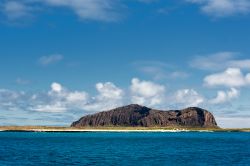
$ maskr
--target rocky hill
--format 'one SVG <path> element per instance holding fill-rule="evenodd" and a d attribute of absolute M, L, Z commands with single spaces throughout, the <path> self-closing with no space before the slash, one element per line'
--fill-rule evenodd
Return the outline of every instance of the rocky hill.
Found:
<path fill-rule="evenodd" d="M 84 127 L 95 127 L 106 126 L 139 127 L 167 127 L 171 126 L 192 127 L 217 127 L 216 121 L 214 117 L 211 113 L 206 110 L 200 108 L 192 107 L 181 110 L 173 110 L 167 111 L 157 110 L 138 105 L 133 104 L 127 106 L 121 107 L 108 111 L 97 113 L 92 115 L 88 115 L 81 118 L 77 121 L 72 123 L 71 127 L 75 127 L 79 128 Z"/>

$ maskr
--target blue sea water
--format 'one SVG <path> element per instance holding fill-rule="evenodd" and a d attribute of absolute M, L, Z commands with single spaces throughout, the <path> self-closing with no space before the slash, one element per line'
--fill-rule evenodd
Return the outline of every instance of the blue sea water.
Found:
<path fill-rule="evenodd" d="M 189 165 L 193 166 L 200 165 L 204 166 L 209 165 L 230 165 L 245 166 L 250 165 L 250 133 L 243 133 L 239 132 L 231 133 L 204 133 L 192 132 L 170 133 L 111 133 L 107 132 L 103 133 L 92 132 L 80 133 L 35 133 L 25 132 L 21 133 L 15 132 L 0 132 L 0 165 L 50 165 L 111 165 L 115 166 L 126 165 Z"/>

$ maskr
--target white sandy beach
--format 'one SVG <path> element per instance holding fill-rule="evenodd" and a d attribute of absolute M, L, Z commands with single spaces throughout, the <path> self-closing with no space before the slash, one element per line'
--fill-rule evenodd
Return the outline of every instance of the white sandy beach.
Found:
<path fill-rule="evenodd" d="M 155 129 L 157 130 L 116 130 L 100 129 L 30 129 L 28 130 L 12 130 L 15 131 L 22 131 L 39 132 L 189 132 L 190 130 L 179 129 L 173 130 Z M 1 131 L 11 131 L 9 130 L 0 130 Z"/>

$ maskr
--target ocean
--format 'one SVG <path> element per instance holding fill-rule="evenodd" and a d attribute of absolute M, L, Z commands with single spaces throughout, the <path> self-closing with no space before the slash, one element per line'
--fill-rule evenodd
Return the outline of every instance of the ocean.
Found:
<path fill-rule="evenodd" d="M 229 165 L 244 166 L 250 165 L 250 133 L 236 132 L 194 132 L 158 133 L 135 133 L 131 132 L 125 133 L 99 132 L 71 133 L 59 133 L 5 132 L 0 132 L 0 165 L 7 166 L 12 165 L 14 166 L 51 165 L 55 166 L 60 165 L 108 165 L 116 166 L 125 165 L 133 165 L 140 166 L 147 165 L 151 166 L 156 165 L 158 166 L 165 165 L 169 166 L 174 165 L 178 166 L 187 165 L 194 166 L 199 165 L 204 166 L 208 165 L 215 166 L 225 166 Z"/>

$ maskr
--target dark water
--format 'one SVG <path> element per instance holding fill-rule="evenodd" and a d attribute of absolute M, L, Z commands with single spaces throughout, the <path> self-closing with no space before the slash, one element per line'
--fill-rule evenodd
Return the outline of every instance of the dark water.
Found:
<path fill-rule="evenodd" d="M 186 133 L 18 133 L 12 132 L 8 133 L 0 132 L 0 165 L 88 165 L 138 165 L 136 166 L 145 165 L 206 165 L 250 165 L 250 133 L 196 133 L 192 132 Z"/>

